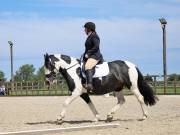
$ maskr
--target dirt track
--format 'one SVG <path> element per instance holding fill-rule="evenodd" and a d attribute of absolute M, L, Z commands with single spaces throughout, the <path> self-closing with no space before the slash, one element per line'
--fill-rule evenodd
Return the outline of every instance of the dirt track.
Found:
<path fill-rule="evenodd" d="M 88 107 L 83 101 L 79 98 L 70 105 L 66 115 L 65 122 L 61 125 L 56 125 L 55 122 L 56 118 L 60 112 L 62 107 L 63 102 L 66 97 L 0 97 L 0 132 L 13 131 L 27 130 L 42 129 L 63 127 L 67 127 L 74 126 L 95 124 L 90 121 L 94 118 Z M 113 123 L 118 123 L 121 125 L 117 128 L 79 131 L 65 133 L 61 133 L 61 135 L 94 135 L 92 134 L 101 135 L 114 135 L 118 134 L 129 135 L 180 135 L 180 96 L 159 96 L 160 102 L 159 100 L 158 104 L 152 107 L 148 107 L 147 109 L 150 116 L 147 120 L 143 121 L 139 121 L 142 116 L 139 104 L 138 103 L 134 96 L 126 96 L 126 102 L 116 114 L 115 114 Z M 100 114 L 102 121 L 97 123 L 105 123 L 106 114 L 116 103 L 116 98 L 112 97 L 106 98 L 102 97 L 104 96 L 98 97 L 93 96 L 92 99 L 96 107 Z"/>

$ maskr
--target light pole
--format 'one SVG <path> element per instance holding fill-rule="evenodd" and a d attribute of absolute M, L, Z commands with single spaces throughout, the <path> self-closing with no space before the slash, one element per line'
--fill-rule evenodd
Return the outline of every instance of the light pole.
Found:
<path fill-rule="evenodd" d="M 164 93 L 166 93 L 167 85 L 167 65 L 166 60 L 167 62 L 166 55 L 166 26 L 167 22 L 164 18 L 160 18 L 159 20 L 161 24 L 163 32 L 163 69 L 164 83 Z"/>
<path fill-rule="evenodd" d="M 13 42 L 12 41 L 8 41 L 8 42 L 10 46 L 10 51 L 11 65 L 11 90 L 15 89 L 14 88 L 13 85 L 14 81 L 13 72 Z"/>

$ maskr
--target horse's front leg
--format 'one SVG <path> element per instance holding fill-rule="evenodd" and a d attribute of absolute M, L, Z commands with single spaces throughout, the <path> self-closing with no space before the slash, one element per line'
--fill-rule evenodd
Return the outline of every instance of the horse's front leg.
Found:
<path fill-rule="evenodd" d="M 75 90 L 76 91 L 73 91 L 71 96 L 66 99 L 63 105 L 63 108 L 61 112 L 59 117 L 57 119 L 57 124 L 61 124 L 62 123 L 66 113 L 66 111 L 70 103 L 72 103 L 73 99 L 74 100 L 81 95 L 81 92 L 79 92 Z"/>
<path fill-rule="evenodd" d="M 95 117 L 93 120 L 94 122 L 98 122 L 100 118 L 99 119 L 99 114 L 96 109 L 89 96 L 88 93 L 83 93 L 80 95 L 81 97 L 88 105 Z"/>

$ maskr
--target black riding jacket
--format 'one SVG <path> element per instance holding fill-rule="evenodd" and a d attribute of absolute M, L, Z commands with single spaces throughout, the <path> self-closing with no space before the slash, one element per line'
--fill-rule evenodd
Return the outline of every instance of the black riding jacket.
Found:
<path fill-rule="evenodd" d="M 100 47 L 99 49 L 100 43 L 100 39 L 96 32 L 92 32 L 94 33 L 90 33 L 92 34 L 88 36 L 85 43 L 85 50 L 84 57 L 84 61 L 88 61 L 86 60 L 89 58 L 93 58 L 100 61 L 101 62 L 103 61 L 103 57 L 100 51 Z M 87 59 L 85 56 L 86 53 L 88 56 L 88 57 Z"/>

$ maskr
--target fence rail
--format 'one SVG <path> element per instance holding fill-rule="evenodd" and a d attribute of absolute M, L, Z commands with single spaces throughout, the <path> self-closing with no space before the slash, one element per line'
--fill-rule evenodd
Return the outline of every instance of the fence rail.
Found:
<path fill-rule="evenodd" d="M 50 87 L 47 87 L 45 83 L 46 82 L 14 82 L 13 85 L 9 82 L 7 82 L 6 84 L 5 82 L 6 91 L 6 95 L 15 96 L 44 96 L 57 95 L 61 96 L 70 95 L 70 91 L 68 91 L 67 85 L 65 83 L 61 82 L 59 82 Z"/>
<path fill-rule="evenodd" d="M 65 82 L 58 82 L 49 88 L 46 86 L 45 82 L 14 82 L 12 86 L 10 82 L 6 82 L 5 84 L 6 90 L 6 95 L 11 96 L 54 96 L 61 96 L 70 95 L 71 93 L 72 92 L 68 91 L 68 88 Z M 158 94 L 180 94 L 180 81 L 170 81 L 168 82 L 168 86 L 166 91 L 164 91 L 164 85 L 163 81 L 153 81 L 147 83 L 153 88 L 157 95 Z M 129 90 L 125 89 L 124 94 L 132 94 Z"/>

